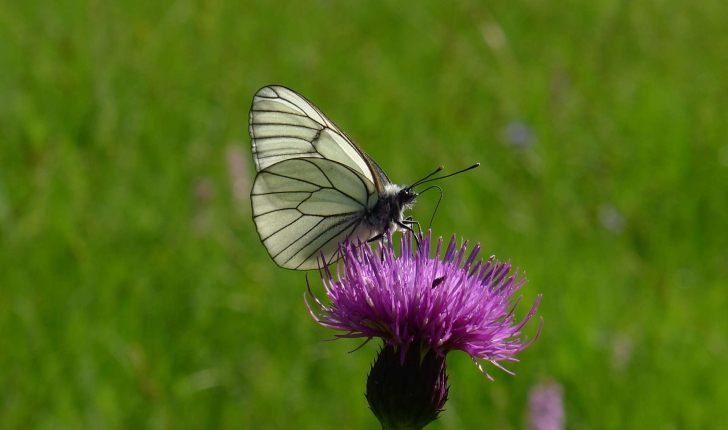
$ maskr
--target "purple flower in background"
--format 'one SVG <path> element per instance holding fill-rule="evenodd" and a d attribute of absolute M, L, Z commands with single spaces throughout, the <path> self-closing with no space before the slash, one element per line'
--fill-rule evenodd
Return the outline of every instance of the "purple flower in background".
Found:
<path fill-rule="evenodd" d="M 625 224 L 625 217 L 619 212 L 617 208 L 611 205 L 602 205 L 598 211 L 598 217 L 603 227 L 612 233 L 619 234 L 623 232 Z"/>
<path fill-rule="evenodd" d="M 565 427 L 565 415 L 563 407 L 563 389 L 561 385 L 555 382 L 549 382 L 543 384 L 537 385 L 530 389 L 528 403 L 529 407 L 528 430 L 563 430 Z"/>
<path fill-rule="evenodd" d="M 514 147 L 523 148 L 529 148 L 535 144 L 536 140 L 533 130 L 526 124 L 520 121 L 513 121 L 505 126 L 502 131 L 503 137 L 506 142 Z"/>
<path fill-rule="evenodd" d="M 325 305 L 309 291 L 318 313 L 314 312 L 307 298 L 306 303 L 314 319 L 322 326 L 347 333 L 335 335 L 339 338 L 383 338 L 384 345 L 369 375 L 367 398 L 373 411 L 385 428 L 421 428 L 437 417 L 447 399 L 447 381 L 445 355 L 458 349 L 469 354 L 480 370 L 491 379 L 478 360 L 488 361 L 509 373 L 501 366 L 500 361 L 517 361 L 515 355 L 532 344 L 526 337 L 521 337 L 521 329 L 534 314 L 541 297 L 537 298 L 526 317 L 520 322 L 515 321 L 513 295 L 526 281 L 516 270 L 511 273 L 511 265 L 493 259 L 476 261 L 481 246 L 476 245 L 470 255 L 466 256 L 467 240 L 459 249 L 454 235 L 441 258 L 442 238 L 438 240 L 434 258 L 431 258 L 431 236 L 423 237 L 413 256 L 413 235 L 407 234 L 400 242 L 398 257 L 391 237 L 374 251 L 369 244 L 357 245 L 346 243 L 340 247 L 341 257 L 334 277 L 328 267 L 322 268 L 322 278 L 330 304 Z"/>

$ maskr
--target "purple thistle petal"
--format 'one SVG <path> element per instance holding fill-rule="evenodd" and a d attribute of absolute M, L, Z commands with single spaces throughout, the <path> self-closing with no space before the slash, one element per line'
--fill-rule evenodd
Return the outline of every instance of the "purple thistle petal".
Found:
<path fill-rule="evenodd" d="M 449 351 L 460 350 L 468 353 L 484 374 L 491 379 L 478 360 L 488 361 L 505 371 L 498 361 L 516 361 L 515 355 L 532 344 L 538 337 L 540 328 L 531 343 L 526 336 L 521 337 L 521 330 L 526 322 L 532 318 L 541 299 L 540 294 L 525 318 L 518 323 L 513 312 L 520 299 L 513 300 L 513 294 L 526 283 L 526 278 L 511 266 L 510 262 L 502 263 L 491 257 L 485 261 L 476 259 L 481 249 L 478 243 L 466 257 L 468 241 L 457 247 L 456 236 L 452 237 L 441 260 L 442 238 L 438 239 L 434 258 L 430 258 L 431 235 L 421 239 L 419 248 L 412 254 L 414 242 L 412 234 L 405 234 L 399 244 L 397 257 L 391 234 L 386 234 L 384 243 L 374 251 L 369 243 L 355 245 L 347 242 L 340 246 L 341 260 L 337 263 L 335 279 L 329 267 L 323 267 L 320 273 L 330 305 L 324 305 L 309 289 L 306 304 L 313 318 L 321 325 L 344 333 L 335 335 L 336 338 L 382 338 L 386 344 L 400 348 L 401 361 L 412 343 L 417 342 L 425 352 L 430 349 L 443 358 Z M 313 303 L 308 303 L 308 296 L 312 297 Z"/>

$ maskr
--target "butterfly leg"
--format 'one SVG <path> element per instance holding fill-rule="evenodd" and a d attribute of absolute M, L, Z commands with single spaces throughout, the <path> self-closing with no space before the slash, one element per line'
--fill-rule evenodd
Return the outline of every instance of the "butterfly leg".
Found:
<path fill-rule="evenodd" d="M 379 241 L 384 238 L 385 234 L 383 231 L 382 233 L 378 234 L 375 236 L 367 240 L 367 243 L 370 243 Z"/>
<path fill-rule="evenodd" d="M 421 237 L 423 233 L 422 234 L 422 229 L 420 223 L 414 220 L 412 216 L 409 216 L 402 221 L 402 225 L 403 224 L 407 225 L 402 227 L 413 232 L 414 233 L 413 229 L 406 226 L 412 226 L 416 225 L 417 227 L 417 234 Z"/>
<path fill-rule="evenodd" d="M 422 235 L 421 230 L 421 226 L 418 221 L 414 221 L 412 217 L 408 217 L 401 222 L 397 222 L 398 226 L 412 233 L 414 238 L 416 242 L 416 248 L 419 248 L 421 235 Z M 419 233 L 415 232 L 412 226 L 416 225 Z"/>
<path fill-rule="evenodd" d="M 416 221 L 410 216 L 401 221 L 402 222 L 397 221 L 395 222 L 398 227 L 404 230 L 406 230 L 414 234 L 416 238 L 422 235 L 422 231 L 420 223 Z M 367 240 L 367 242 L 373 242 L 378 241 L 384 237 L 386 232 L 387 231 L 380 233 Z M 417 232 L 411 227 L 415 225 L 417 226 Z"/>

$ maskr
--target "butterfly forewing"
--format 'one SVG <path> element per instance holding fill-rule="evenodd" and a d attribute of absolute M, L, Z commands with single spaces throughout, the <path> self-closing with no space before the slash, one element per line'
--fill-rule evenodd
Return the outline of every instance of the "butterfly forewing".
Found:
<path fill-rule="evenodd" d="M 316 157 L 337 161 L 359 172 L 371 181 L 380 192 L 389 181 L 379 168 L 373 170 L 371 158 L 316 107 L 300 95 L 284 87 L 278 86 L 263 87 L 255 94 L 251 109 L 249 126 L 256 169 L 260 171 L 275 163 L 291 158 Z"/>

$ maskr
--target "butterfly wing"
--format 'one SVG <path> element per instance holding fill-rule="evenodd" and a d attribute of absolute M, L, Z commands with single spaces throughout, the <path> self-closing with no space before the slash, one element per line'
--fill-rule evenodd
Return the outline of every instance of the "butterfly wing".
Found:
<path fill-rule="evenodd" d="M 328 263 L 336 257 L 339 243 L 350 236 L 366 240 L 373 234 L 366 223 L 362 223 L 367 209 L 373 207 L 377 200 L 377 194 L 373 183 L 357 171 L 338 162 L 319 157 L 287 159 L 266 167 L 256 177 L 251 194 L 254 221 L 262 242 L 275 262 L 281 267 L 300 270 L 318 269 L 318 258 L 322 252 Z"/>
<path fill-rule="evenodd" d="M 249 127 L 253 156 L 258 173 L 251 194 L 254 221 L 262 242 L 275 262 L 283 268 L 306 270 L 318 268 L 318 258 L 322 252 L 328 264 L 336 258 L 339 244 L 347 238 L 365 241 L 381 232 L 383 222 L 367 223 L 365 218 L 375 206 L 391 181 L 379 166 L 357 145 L 315 106 L 303 97 L 291 90 L 280 86 L 270 86 L 260 89 L 255 95 L 251 109 Z"/>
<path fill-rule="evenodd" d="M 257 171 L 259 172 L 278 162 L 294 158 L 322 158 L 335 161 L 355 171 L 372 182 L 379 193 L 383 192 L 385 186 L 392 183 L 381 168 L 354 142 L 316 107 L 302 96 L 291 90 L 281 86 L 268 86 L 261 89 L 255 94 L 250 112 L 249 127 L 253 155 Z"/>

